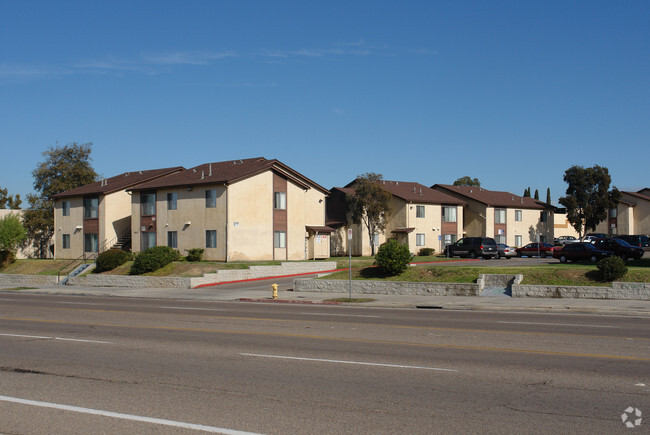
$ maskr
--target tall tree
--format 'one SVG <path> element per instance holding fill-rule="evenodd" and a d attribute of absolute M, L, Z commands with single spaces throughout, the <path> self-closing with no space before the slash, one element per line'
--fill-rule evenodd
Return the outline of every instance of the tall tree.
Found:
<path fill-rule="evenodd" d="M 453 185 L 458 186 L 473 186 L 480 187 L 481 184 L 477 177 L 472 179 L 472 178 L 468 176 L 463 176 L 465 177 L 458 178 L 453 184 Z"/>
<path fill-rule="evenodd" d="M 19 194 L 15 195 L 8 195 L 8 190 L 5 188 L 0 188 L 0 209 L 19 209 L 20 205 L 21 205 L 22 201 Z"/>
<path fill-rule="evenodd" d="M 548 187 L 547 190 L 546 199 L 546 203 L 550 205 L 551 203 L 551 196 L 550 187 Z"/>
<path fill-rule="evenodd" d="M 386 225 L 386 220 L 391 211 L 390 202 L 392 195 L 381 186 L 382 175 L 371 172 L 358 176 L 354 183 L 355 194 L 348 196 L 349 209 L 351 213 L 351 220 L 356 224 L 364 224 L 368 230 L 370 241 L 372 255 L 375 256 L 375 247 L 374 238 L 375 234 L 383 233 Z"/>
<path fill-rule="evenodd" d="M 536 189 L 534 194 L 534 198 L 535 200 L 539 200 L 539 194 L 538 189 Z"/>
<path fill-rule="evenodd" d="M 559 199 L 559 203 L 567 208 L 567 218 L 582 239 L 588 230 L 595 231 L 598 224 L 607 218 L 609 209 L 620 199 L 620 193 L 615 187 L 610 191 L 611 178 L 607 168 L 596 165 L 594 167 L 586 168 L 579 166 L 573 166 L 565 171 L 564 180 L 568 185 L 566 196 Z"/>
<path fill-rule="evenodd" d="M 530 197 L 531 195 L 531 190 L 529 186 L 526 190 L 525 188 L 524 195 L 522 196 L 526 197 Z"/>
<path fill-rule="evenodd" d="M 91 160 L 92 143 L 81 144 L 73 143 L 63 146 L 50 147 L 43 154 L 45 158 L 32 173 L 34 180 L 34 188 L 37 193 L 28 195 L 29 208 L 23 213 L 23 222 L 26 228 L 28 237 L 33 241 L 34 246 L 38 251 L 41 258 L 47 256 L 47 249 L 54 230 L 53 209 L 54 205 L 53 196 L 59 193 L 94 182 L 98 176 L 91 165 Z"/>

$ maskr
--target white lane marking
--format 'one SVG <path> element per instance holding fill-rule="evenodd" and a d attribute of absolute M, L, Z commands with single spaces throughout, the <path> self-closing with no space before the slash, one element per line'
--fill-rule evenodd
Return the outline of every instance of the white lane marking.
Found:
<path fill-rule="evenodd" d="M 304 315 L 325 316 L 331 316 L 352 317 L 356 317 L 375 318 L 379 318 L 382 316 L 370 315 L 361 315 L 343 314 L 323 313 L 316 313 L 302 312 L 304 313 L 299 313 Z"/>
<path fill-rule="evenodd" d="M 68 411 L 96 415 L 134 421 L 156 424 L 215 433 L 229 434 L 236 435 L 254 434 L 254 433 L 189 423 L 175 421 L 114 412 L 66 405 L 53 403 L 29 400 L 5 396 L 0 396 L 0 401 L 4 401 L 9 402 L 27 405 Z"/>
<path fill-rule="evenodd" d="M 242 353 L 239 355 L 247 356 L 271 358 L 295 360 L 308 361 L 325 362 L 345 364 L 362 365 L 376 366 L 398 368 L 418 369 L 454 372 L 458 372 L 458 370 L 432 367 L 427 367 L 403 365 L 379 363 L 361 362 L 354 361 L 336 360 L 313 358 L 294 357 L 288 356 L 258 354 Z"/>
<path fill-rule="evenodd" d="M 530 322 L 503 321 L 499 321 L 496 323 L 509 324 L 519 324 L 534 325 L 557 326 L 572 326 L 583 327 L 604 328 L 620 328 L 617 326 L 597 325 L 577 324 L 555 323 Z"/>
<path fill-rule="evenodd" d="M 17 337 L 25 338 L 46 339 L 51 339 L 65 341 L 84 342 L 88 343 L 105 344 L 114 344 L 111 342 L 101 341 L 81 339 L 64 338 L 60 337 L 42 336 L 23 335 L 19 334 L 12 334 L 0 333 L 0 336 Z"/>
<path fill-rule="evenodd" d="M 186 310 L 191 310 L 210 311 L 227 311 L 224 309 L 218 309 L 204 308 L 184 307 L 169 307 L 161 306 L 160 309 L 167 309 Z"/>
<path fill-rule="evenodd" d="M 99 303 L 91 303 L 73 302 L 55 302 L 53 303 L 62 304 L 81 305 L 87 305 L 98 306 L 103 305 L 105 304 Z"/>
<path fill-rule="evenodd" d="M 639 383 L 635 384 L 635 386 L 643 387 L 647 386 L 643 383 Z"/>
<path fill-rule="evenodd" d="M 0 336 L 17 337 L 27 338 L 46 339 L 50 339 L 53 337 L 42 336 L 24 335 L 18 334 L 14 334 L 0 333 Z"/>

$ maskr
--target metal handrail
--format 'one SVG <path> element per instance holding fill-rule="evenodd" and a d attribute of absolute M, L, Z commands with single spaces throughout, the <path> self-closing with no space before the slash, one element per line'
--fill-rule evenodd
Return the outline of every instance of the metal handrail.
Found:
<path fill-rule="evenodd" d="M 111 247 L 116 243 L 122 238 L 126 236 L 128 234 L 129 236 L 131 232 L 131 228 L 129 227 L 113 238 L 109 240 L 105 239 L 100 245 L 98 249 L 98 252 L 103 252 Z"/>
<path fill-rule="evenodd" d="M 97 258 L 95 257 L 98 255 L 94 253 L 88 254 L 85 253 L 83 254 L 74 260 L 69 263 L 66 264 L 60 268 L 57 272 L 57 283 L 61 283 L 61 271 L 73 264 L 83 259 L 83 261 L 84 265 L 88 260 Z M 70 274 L 74 269 L 69 273 L 67 274 L 66 278 L 69 278 Z"/>

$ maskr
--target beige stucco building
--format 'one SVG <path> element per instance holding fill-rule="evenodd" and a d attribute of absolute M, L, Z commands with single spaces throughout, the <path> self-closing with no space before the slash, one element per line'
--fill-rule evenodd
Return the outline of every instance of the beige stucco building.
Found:
<path fill-rule="evenodd" d="M 610 210 L 608 219 L 597 226 L 596 232 L 600 232 L 611 235 L 650 235 L 650 189 L 646 188 L 636 192 L 622 191 L 620 199 L 616 207 Z"/>
<path fill-rule="evenodd" d="M 463 206 L 465 202 L 417 183 L 409 182 L 381 180 L 381 187 L 391 194 L 390 206 L 391 211 L 386 220 L 386 227 L 384 231 L 374 236 L 375 252 L 380 245 L 390 238 L 408 246 L 413 254 L 418 254 L 421 248 L 432 248 L 437 252 L 442 252 L 446 244 L 452 243 L 462 236 Z M 354 181 L 343 188 L 333 188 L 331 198 L 328 204 L 328 226 L 336 228 L 336 232 L 332 236 L 332 255 L 349 255 L 350 251 L 354 256 L 370 256 L 372 252 L 371 240 L 367 228 L 364 224 L 355 224 L 351 222 L 347 207 L 346 195 L 354 195 Z M 352 240 L 348 240 L 348 230 L 352 230 Z"/>
<path fill-rule="evenodd" d="M 60 259 L 76 259 L 85 256 L 92 256 L 111 248 L 117 244 L 128 244 L 131 239 L 131 195 L 125 190 L 140 183 L 183 170 L 182 166 L 162 169 L 128 172 L 55 195 L 54 210 L 54 257 Z"/>
<path fill-rule="evenodd" d="M 300 260 L 329 257 L 329 237 L 332 230 L 325 226 L 325 201 L 330 191 L 278 161 L 261 158 L 209 163 L 132 187 L 131 206 L 132 250 L 136 253 L 154 245 L 169 246 L 183 253 L 194 248 L 204 249 L 203 260 L 223 261 Z"/>
<path fill-rule="evenodd" d="M 554 207 L 529 197 L 522 197 L 508 192 L 492 191 L 480 187 L 470 186 L 460 186 L 436 184 L 431 188 L 460 199 L 467 203 L 464 214 L 464 235 L 472 237 L 492 237 L 499 243 L 504 243 L 511 246 L 520 247 L 528 243 L 539 240 L 552 243 L 554 238 Z"/>

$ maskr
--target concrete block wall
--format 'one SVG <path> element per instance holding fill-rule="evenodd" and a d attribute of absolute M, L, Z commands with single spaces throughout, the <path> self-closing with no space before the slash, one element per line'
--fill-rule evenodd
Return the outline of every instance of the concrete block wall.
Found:
<path fill-rule="evenodd" d="M 535 285 L 512 285 L 512 297 L 565 298 L 609 299 L 624 300 L 650 300 L 650 284 L 646 283 L 613 283 L 611 287 L 597 286 L 557 286 Z"/>
<path fill-rule="evenodd" d="M 137 276 L 107 275 L 93 275 L 91 274 L 84 277 L 71 277 L 66 285 L 77 286 L 102 287 L 125 287 L 148 288 L 191 288 L 191 278 L 167 277 Z"/>
<path fill-rule="evenodd" d="M 58 281 L 57 276 L 47 275 L 29 275 L 7 274 L 0 274 L 0 282 L 4 283 L 19 284 L 29 284 L 52 285 L 56 285 Z"/>
<path fill-rule="evenodd" d="M 248 269 L 220 270 L 212 274 L 206 274 L 201 278 L 194 279 L 192 283 L 193 286 L 226 282 L 238 281 L 279 276 L 295 275 L 305 273 L 313 273 L 334 270 L 336 269 L 336 262 L 284 262 L 280 265 L 268 266 L 252 266 Z"/>
<path fill-rule="evenodd" d="M 450 296 L 474 296 L 478 295 L 478 284 L 470 283 L 429 283 L 369 281 L 352 280 L 352 294 L 390 294 L 413 295 Z M 349 293 L 349 281 L 343 280 L 324 280 L 306 279 L 302 278 L 294 280 L 294 291 L 299 292 Z"/>

